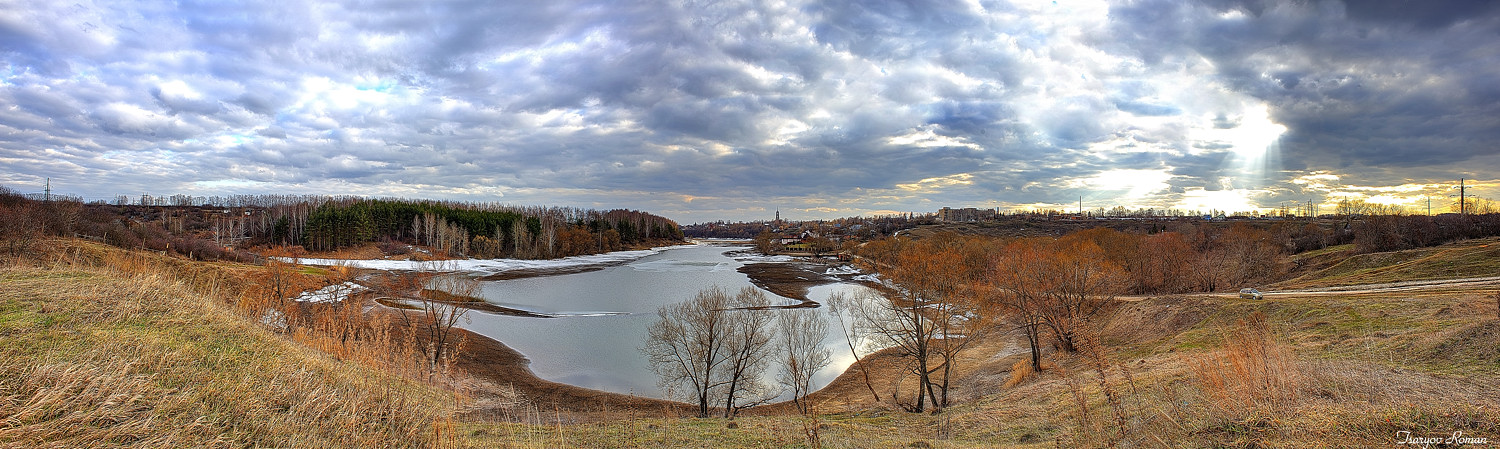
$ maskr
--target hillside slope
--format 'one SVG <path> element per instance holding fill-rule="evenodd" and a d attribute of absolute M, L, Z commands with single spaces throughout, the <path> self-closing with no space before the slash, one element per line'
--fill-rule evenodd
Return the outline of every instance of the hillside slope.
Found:
<path fill-rule="evenodd" d="M 1456 242 L 1433 247 L 1396 251 L 1360 254 L 1353 253 L 1353 245 L 1344 245 L 1293 256 L 1293 264 L 1304 268 L 1293 273 L 1293 278 L 1271 285 L 1271 289 L 1297 289 L 1400 282 L 1405 281 L 1466 278 L 1500 276 L 1500 238 L 1483 238 Z"/>
<path fill-rule="evenodd" d="M 110 446 L 155 447 L 427 447 L 447 445 L 454 399 L 439 390 L 336 360 L 291 342 L 240 316 L 229 304 L 236 286 L 234 274 L 198 264 L 191 270 L 167 258 L 74 241 L 49 242 L 57 250 L 25 260 L 12 260 L 0 267 L 0 405 L 0 447 L 87 447 Z"/>

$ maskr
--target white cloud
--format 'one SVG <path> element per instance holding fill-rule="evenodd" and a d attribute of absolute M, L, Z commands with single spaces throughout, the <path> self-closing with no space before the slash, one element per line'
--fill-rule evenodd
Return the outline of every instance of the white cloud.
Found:
<path fill-rule="evenodd" d="M 639 5 L 608 2 L 484 2 L 423 7 L 327 2 L 132 4 L 30 2 L 0 11 L 0 40 L 11 50 L 0 59 L 0 158 L 7 166 L 0 183 L 29 183 L 48 176 L 90 197 L 209 188 L 484 199 L 489 196 L 544 203 L 661 208 L 687 217 L 734 218 L 779 205 L 820 214 L 931 210 L 941 206 L 1071 204 L 1078 195 L 1097 205 L 1234 208 L 1312 200 L 1369 188 L 1425 184 L 1492 171 L 1500 132 L 1487 121 L 1499 100 L 1495 10 L 1369 19 L 1360 7 L 1325 9 L 1290 3 L 1259 9 L 1217 3 L 1069 1 L 1061 2 L 802 2 Z M 1413 192 L 1369 193 L 1373 197 L 1410 202 Z M 68 154 L 64 163 L 43 155 Z"/>
<path fill-rule="evenodd" d="M 1212 191 L 1201 189 L 1188 189 L 1179 201 L 1173 208 L 1183 210 L 1209 211 L 1214 210 L 1226 213 L 1243 212 L 1257 212 L 1263 207 L 1253 198 L 1265 192 L 1250 190 L 1222 190 Z"/>

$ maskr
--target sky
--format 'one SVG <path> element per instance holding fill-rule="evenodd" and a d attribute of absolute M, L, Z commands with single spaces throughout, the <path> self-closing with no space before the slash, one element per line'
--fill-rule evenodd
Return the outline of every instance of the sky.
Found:
<path fill-rule="evenodd" d="M 118 195 L 326 194 L 443 199 L 649 211 L 686 223 L 720 220 L 813 219 L 981 207 L 1021 210 L 1113 207 L 1241 211 L 1313 203 L 1330 205 L 1345 198 L 1408 206 L 1409 212 L 1446 211 L 1463 177 L 1476 195 L 1500 195 L 1500 2 L 1363 0 L 1043 1 L 494 1 L 235 2 L 231 1 L 124 2 L 0 0 L 0 187 L 38 193 L 49 178 L 55 192 L 111 201 Z"/>

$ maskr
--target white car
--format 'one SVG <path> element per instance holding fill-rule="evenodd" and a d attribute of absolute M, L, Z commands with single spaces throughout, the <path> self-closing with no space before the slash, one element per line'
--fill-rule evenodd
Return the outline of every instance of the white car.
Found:
<path fill-rule="evenodd" d="M 1254 288 L 1242 288 L 1239 292 L 1239 298 L 1246 299 L 1259 300 L 1263 298 L 1263 294 Z"/>

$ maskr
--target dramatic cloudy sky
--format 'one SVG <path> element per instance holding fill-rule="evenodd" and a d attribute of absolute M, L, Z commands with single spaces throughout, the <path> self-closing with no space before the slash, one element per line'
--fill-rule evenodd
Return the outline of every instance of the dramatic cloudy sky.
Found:
<path fill-rule="evenodd" d="M 778 206 L 787 218 L 811 218 L 932 210 L 947 206 L 1023 208 L 1136 207 L 1244 210 L 1348 198 L 1444 208 L 1458 178 L 1478 179 L 1477 194 L 1494 197 L 1500 189 L 1500 3 L 1484 1 L 1000 1 L 918 0 L 586 2 L 571 1 L 123 2 L 0 0 L 0 186 L 35 193 L 49 176 L 56 191 L 96 199 L 153 194 L 317 193 L 415 197 L 648 210 L 687 222 L 768 218 Z"/>

